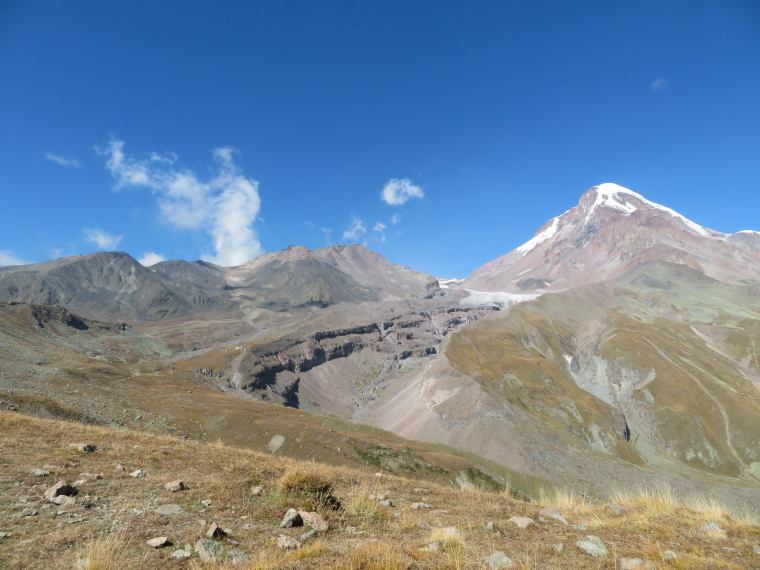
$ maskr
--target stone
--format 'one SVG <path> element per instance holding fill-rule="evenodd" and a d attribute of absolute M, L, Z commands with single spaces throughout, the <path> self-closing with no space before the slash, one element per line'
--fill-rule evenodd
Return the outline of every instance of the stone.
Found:
<path fill-rule="evenodd" d="M 8 538 L 12 536 L 13 534 L 13 532 L 0 532 L 0 539 L 4 538 Z"/>
<path fill-rule="evenodd" d="M 425 529 L 430 529 L 431 527 L 432 526 L 428 523 L 424 521 L 418 521 L 417 526 L 418 528 Z"/>
<path fill-rule="evenodd" d="M 126 469 L 120 464 L 115 464 L 114 467 L 115 471 L 120 472 L 126 472 Z"/>
<path fill-rule="evenodd" d="M 674 551 L 670 550 L 666 550 L 661 556 L 662 560 L 667 562 L 671 562 L 675 561 L 678 557 L 676 553 Z"/>
<path fill-rule="evenodd" d="M 30 475 L 36 477 L 42 477 L 46 476 L 50 474 L 50 472 L 48 469 L 40 468 L 35 468 L 30 471 Z"/>
<path fill-rule="evenodd" d="M 544 519 L 552 519 L 562 523 L 562 524 L 566 525 L 570 524 L 568 522 L 561 513 L 556 507 L 547 507 L 542 509 L 538 512 L 539 520 Z"/>
<path fill-rule="evenodd" d="M 562 543 L 558 543 L 553 545 L 553 549 L 558 553 L 562 553 L 564 549 L 564 544 Z"/>
<path fill-rule="evenodd" d="M 285 514 L 279 528 L 286 528 L 299 527 L 303 525 L 303 520 L 301 516 L 297 510 L 291 507 Z"/>
<path fill-rule="evenodd" d="M 516 525 L 517 527 L 525 529 L 535 524 L 535 522 L 532 518 L 526 517 L 512 517 L 507 520 L 507 522 Z"/>
<path fill-rule="evenodd" d="M 432 509 L 432 506 L 423 502 L 418 502 L 410 504 L 410 508 L 417 510 L 422 509 Z"/>
<path fill-rule="evenodd" d="M 315 512 L 297 511 L 303 523 L 307 524 L 317 531 L 322 532 L 328 530 L 329 524 L 322 516 Z"/>
<path fill-rule="evenodd" d="M 213 502 L 209 499 L 204 499 L 206 500 L 202 500 L 201 503 L 204 507 L 208 508 L 211 507 L 212 503 Z"/>
<path fill-rule="evenodd" d="M 221 538 L 227 535 L 227 532 L 218 526 L 217 523 L 213 522 L 209 526 L 206 532 L 206 538 Z"/>
<path fill-rule="evenodd" d="M 621 515 L 630 510 L 631 510 L 631 507 L 617 504 L 607 505 L 606 504 L 605 509 L 610 511 L 617 515 Z"/>
<path fill-rule="evenodd" d="M 144 478 L 146 474 L 143 470 L 138 468 L 138 469 L 130 473 L 129 474 L 130 477 L 137 478 Z"/>
<path fill-rule="evenodd" d="M 192 548 L 187 549 L 188 544 L 184 549 L 175 550 L 172 554 L 171 557 L 175 559 L 183 559 L 188 558 L 192 556 Z"/>
<path fill-rule="evenodd" d="M 425 488 L 418 487 L 413 489 L 415 493 L 428 493 L 429 491 L 429 490 Z"/>
<path fill-rule="evenodd" d="M 307 532 L 302 534 L 299 539 L 302 543 L 306 542 L 310 539 L 318 534 L 318 531 L 313 528 L 308 531 Z"/>
<path fill-rule="evenodd" d="M 244 566 L 250 562 L 250 556 L 242 550 L 238 549 L 232 549 L 227 552 L 227 559 L 230 564 L 234 566 Z"/>
<path fill-rule="evenodd" d="M 97 448 L 94 444 L 77 443 L 70 443 L 69 446 L 77 448 L 80 451 L 84 453 L 90 453 L 95 452 Z"/>
<path fill-rule="evenodd" d="M 69 485 L 66 481 L 62 480 L 47 489 L 44 494 L 44 498 L 48 500 L 52 500 L 54 498 L 62 495 L 69 496 L 73 496 L 78 493 L 77 489 L 73 486 Z"/>
<path fill-rule="evenodd" d="M 597 536 L 589 535 L 576 542 L 579 549 L 593 556 L 599 556 L 606 555 L 608 552 L 603 542 Z"/>
<path fill-rule="evenodd" d="M 300 547 L 301 543 L 297 540 L 293 538 L 286 535 L 280 534 L 277 539 L 277 547 L 284 549 L 295 549 Z"/>
<path fill-rule="evenodd" d="M 487 531 L 492 532 L 496 531 L 495 530 L 495 524 L 493 521 L 489 521 L 486 526 Z"/>
<path fill-rule="evenodd" d="M 167 536 L 160 536 L 162 537 L 157 537 L 147 540 L 146 544 L 150 547 L 156 549 L 172 545 Z"/>
<path fill-rule="evenodd" d="M 60 506 L 72 506 L 76 504 L 76 498 L 72 496 L 61 495 L 54 497 L 49 501 Z"/>
<path fill-rule="evenodd" d="M 501 551 L 496 551 L 492 554 L 484 558 L 484 562 L 492 569 L 512 568 L 516 567 L 514 561 L 507 557 L 505 553 Z"/>
<path fill-rule="evenodd" d="M 380 506 L 389 507 L 394 507 L 394 506 L 391 500 L 387 499 L 383 500 L 380 500 L 379 503 Z"/>
<path fill-rule="evenodd" d="M 617 570 L 635 570 L 640 568 L 644 568 L 644 560 L 637 558 L 621 558 L 618 562 Z"/>
<path fill-rule="evenodd" d="M 251 489 L 251 495 L 256 496 L 261 496 L 263 493 L 263 486 L 256 486 Z"/>
<path fill-rule="evenodd" d="M 726 531 L 722 529 L 714 522 L 706 523 L 698 530 L 704 532 L 724 536 L 726 535 Z"/>
<path fill-rule="evenodd" d="M 213 562 L 221 565 L 224 561 L 226 550 L 220 542 L 216 540 L 207 538 L 204 538 L 197 541 L 195 545 L 195 550 L 202 562 Z"/>
<path fill-rule="evenodd" d="M 439 551 L 441 548 L 441 542 L 436 541 L 431 543 L 427 546 L 427 551 Z"/>
<path fill-rule="evenodd" d="M 76 481 L 72 484 L 76 487 L 84 485 L 88 482 L 87 479 L 80 479 Z"/>
<path fill-rule="evenodd" d="M 187 489 L 182 480 L 176 480 L 165 484 L 165 488 L 172 492 L 176 492 Z"/>
<path fill-rule="evenodd" d="M 22 510 L 19 514 L 17 518 L 20 518 L 36 516 L 39 512 L 31 508 L 27 507 Z"/>
<path fill-rule="evenodd" d="M 164 504 L 159 506 L 155 509 L 155 513 L 161 515 L 174 515 L 179 514 L 183 512 L 182 508 L 177 504 Z"/>

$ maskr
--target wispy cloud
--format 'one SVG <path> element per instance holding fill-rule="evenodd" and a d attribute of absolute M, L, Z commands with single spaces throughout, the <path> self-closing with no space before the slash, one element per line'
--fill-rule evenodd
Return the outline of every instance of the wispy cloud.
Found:
<path fill-rule="evenodd" d="M 258 182 L 243 175 L 233 160 L 235 150 L 230 147 L 216 148 L 213 152 L 215 170 L 211 179 L 203 181 L 194 171 L 179 168 L 176 164 L 178 157 L 172 153 L 162 155 L 151 153 L 142 159 L 128 156 L 123 152 L 124 141 L 112 140 L 107 148 L 97 150 L 108 157 L 106 167 L 115 179 L 115 188 L 147 187 L 158 195 L 158 205 L 164 220 L 176 228 L 190 230 L 204 230 L 209 236 L 214 255 L 204 255 L 203 259 L 225 267 L 239 265 L 263 253 L 257 234 L 253 227 L 261 206 L 258 190 Z"/>
<path fill-rule="evenodd" d="M 48 152 L 49 153 L 45 153 L 45 158 L 58 164 L 65 167 L 76 167 L 78 168 L 82 166 L 79 160 L 75 158 L 65 157 Z"/>
<path fill-rule="evenodd" d="M 136 261 L 145 267 L 148 267 L 160 262 L 167 260 L 162 254 L 160 254 L 153 252 L 146 252 Z"/>
<path fill-rule="evenodd" d="M 650 88 L 654 91 L 660 91 L 666 88 L 668 84 L 668 79 L 664 78 L 658 78 L 650 84 Z"/>
<path fill-rule="evenodd" d="M 401 220 L 401 216 L 399 214 L 395 214 L 391 217 L 390 222 L 393 226 L 394 225 L 398 224 Z"/>
<path fill-rule="evenodd" d="M 381 222 L 377 222 L 372 229 L 372 231 L 378 233 L 378 238 L 381 243 L 385 243 L 386 239 L 384 231 L 387 227 L 387 225 Z"/>
<path fill-rule="evenodd" d="M 0 266 L 24 265 L 26 262 L 20 258 L 13 252 L 10 250 L 0 250 Z"/>
<path fill-rule="evenodd" d="M 367 229 L 363 224 L 362 220 L 356 216 L 352 216 L 352 221 L 348 228 L 345 229 L 342 235 L 342 241 L 347 242 L 358 243 L 363 236 L 367 233 Z"/>
<path fill-rule="evenodd" d="M 326 227 L 322 227 L 321 230 L 324 235 L 325 241 L 325 245 L 328 246 L 332 244 L 331 237 L 332 230 L 330 228 Z"/>
<path fill-rule="evenodd" d="M 122 234 L 118 236 L 111 235 L 101 229 L 93 228 L 89 229 L 84 229 L 84 232 L 88 240 L 96 244 L 100 250 L 109 251 L 115 250 L 123 238 Z"/>
<path fill-rule="evenodd" d="M 421 198 L 425 195 L 423 189 L 413 184 L 410 179 L 405 178 L 403 179 L 392 179 L 385 184 L 381 193 L 381 200 L 390 205 L 402 205 L 407 202 L 410 198 Z"/>

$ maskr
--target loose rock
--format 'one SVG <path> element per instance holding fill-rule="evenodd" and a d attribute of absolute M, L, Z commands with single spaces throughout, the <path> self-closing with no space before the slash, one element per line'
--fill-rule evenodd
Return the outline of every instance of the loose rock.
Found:
<path fill-rule="evenodd" d="M 708 533 L 717 534 L 723 536 L 727 534 L 725 530 L 721 529 L 715 522 L 705 523 L 701 528 L 700 526 L 700 531 Z"/>
<path fill-rule="evenodd" d="M 384 500 L 379 501 L 379 505 L 386 507 L 395 507 L 390 499 L 386 499 Z"/>
<path fill-rule="evenodd" d="M 212 505 L 212 501 L 209 499 L 205 499 L 207 500 L 202 500 L 201 503 L 203 506 L 208 508 L 209 507 Z"/>
<path fill-rule="evenodd" d="M 165 504 L 158 506 L 155 510 L 155 514 L 166 515 L 174 515 L 179 514 L 183 512 L 182 508 L 177 504 Z"/>
<path fill-rule="evenodd" d="M 516 567 L 514 561 L 507 557 L 506 554 L 500 551 L 496 551 L 492 554 L 484 558 L 484 562 L 492 569 L 512 568 Z"/>
<path fill-rule="evenodd" d="M 290 508 L 285 514 L 283 519 L 280 525 L 280 528 L 286 528 L 299 527 L 303 525 L 303 520 L 299 512 L 295 508 Z"/>
<path fill-rule="evenodd" d="M 753 548 L 753 553 L 756 554 L 760 555 L 760 545 L 754 545 Z"/>
<path fill-rule="evenodd" d="M 318 534 L 318 531 L 313 528 L 308 531 L 300 536 L 300 540 L 302 543 L 307 541 L 313 537 Z"/>
<path fill-rule="evenodd" d="M 263 486 L 256 486 L 251 489 L 251 495 L 256 496 L 261 496 L 263 493 Z"/>
<path fill-rule="evenodd" d="M 303 523 L 306 523 L 314 529 L 320 532 L 328 530 L 329 524 L 322 516 L 315 512 L 297 511 Z"/>
<path fill-rule="evenodd" d="M 77 448 L 80 451 L 84 453 L 90 453 L 95 452 L 97 448 L 94 444 L 77 443 L 70 443 L 69 446 Z"/>
<path fill-rule="evenodd" d="M 228 562 L 235 566 L 242 566 L 248 564 L 250 561 L 250 556 L 242 550 L 236 549 L 230 549 L 227 554 Z"/>
<path fill-rule="evenodd" d="M 142 469 L 138 469 L 128 474 L 132 477 L 135 478 L 143 478 L 145 477 L 145 473 Z"/>
<path fill-rule="evenodd" d="M 526 517 L 511 517 L 506 521 L 513 524 L 520 528 L 524 529 L 529 527 L 535 524 L 535 522 L 532 518 Z"/>
<path fill-rule="evenodd" d="M 495 530 L 495 523 L 491 521 L 489 521 L 486 526 L 487 531 L 492 532 L 496 531 Z"/>
<path fill-rule="evenodd" d="M 50 472 L 48 469 L 40 468 L 35 468 L 30 471 L 30 475 L 33 476 L 38 477 L 42 477 L 46 476 L 50 474 Z"/>
<path fill-rule="evenodd" d="M 583 551 L 593 556 L 599 556 L 606 555 L 608 552 L 603 542 L 597 536 L 589 535 L 576 542 L 576 545 Z"/>
<path fill-rule="evenodd" d="M 644 568 L 644 560 L 637 558 L 621 558 L 618 562 L 618 570 L 635 570 L 640 568 Z"/>
<path fill-rule="evenodd" d="M 167 536 L 163 536 L 161 537 L 157 537 L 147 540 L 146 544 L 152 548 L 156 548 L 156 549 L 172 545 Z"/>
<path fill-rule="evenodd" d="M 77 489 L 73 486 L 69 485 L 66 481 L 63 480 L 58 482 L 54 485 L 47 489 L 44 494 L 44 498 L 48 500 L 52 500 L 54 498 L 62 495 L 71 496 L 75 495 L 78 493 Z"/>
<path fill-rule="evenodd" d="M 562 543 L 558 543 L 553 545 L 553 549 L 558 553 L 562 553 L 564 549 L 564 544 Z"/>
<path fill-rule="evenodd" d="M 214 562 L 220 564 L 224 562 L 225 548 L 219 541 L 207 538 L 204 538 L 197 541 L 195 545 L 195 550 L 198 554 L 201 560 L 205 562 Z"/>
<path fill-rule="evenodd" d="M 72 506 L 76 504 L 76 498 L 72 496 L 61 495 L 54 497 L 49 501 L 60 506 Z"/>
<path fill-rule="evenodd" d="M 423 502 L 419 502 L 415 503 L 411 503 L 410 508 L 418 510 L 421 509 L 432 509 L 432 506 Z"/>
<path fill-rule="evenodd" d="M 210 524 L 206 532 L 206 538 L 222 538 L 228 534 L 214 522 Z"/>
<path fill-rule="evenodd" d="M 187 489 L 182 480 L 176 480 L 165 484 L 165 488 L 170 491 L 173 492 L 181 491 Z"/>
<path fill-rule="evenodd" d="M 662 557 L 661 557 L 663 561 L 670 562 L 675 561 L 678 557 L 676 553 L 674 551 L 670 550 L 666 550 L 662 555 Z"/>
<path fill-rule="evenodd" d="M 565 525 L 568 525 L 568 522 L 557 508 L 553 507 L 547 507 L 541 509 L 538 514 L 539 520 L 544 519 L 552 519 L 560 522 Z"/>

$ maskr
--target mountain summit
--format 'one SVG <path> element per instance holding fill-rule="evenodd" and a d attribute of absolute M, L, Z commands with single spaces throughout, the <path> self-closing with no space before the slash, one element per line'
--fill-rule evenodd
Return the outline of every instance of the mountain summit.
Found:
<path fill-rule="evenodd" d="M 725 234 L 702 227 L 671 209 L 652 202 L 635 192 L 615 184 L 605 183 L 590 188 L 582 196 L 577 206 L 550 220 L 539 229 L 531 240 L 507 254 L 479 268 L 467 279 L 466 286 L 475 290 L 522 292 L 557 291 L 585 284 L 613 281 L 644 263 L 666 261 L 687 266 L 715 279 L 732 281 L 760 278 L 760 233 L 747 231 Z"/>

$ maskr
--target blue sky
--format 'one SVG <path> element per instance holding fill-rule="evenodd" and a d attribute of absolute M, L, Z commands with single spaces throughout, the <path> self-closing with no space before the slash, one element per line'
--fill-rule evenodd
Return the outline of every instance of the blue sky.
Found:
<path fill-rule="evenodd" d="M 139 259 L 206 259 L 228 265 L 296 243 L 314 249 L 335 243 L 364 243 L 389 260 L 440 276 L 462 276 L 527 241 L 545 221 L 573 206 L 588 186 L 612 181 L 678 211 L 701 225 L 724 232 L 760 228 L 760 4 L 754 0 L 584 1 L 549 0 L 476 2 L 426 1 L 76 1 L 3 0 L 0 4 L 0 186 L 2 210 L 0 264 L 31 262 L 101 250 L 122 250 Z"/>

